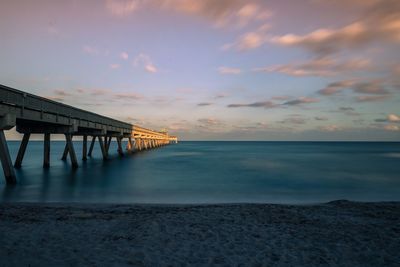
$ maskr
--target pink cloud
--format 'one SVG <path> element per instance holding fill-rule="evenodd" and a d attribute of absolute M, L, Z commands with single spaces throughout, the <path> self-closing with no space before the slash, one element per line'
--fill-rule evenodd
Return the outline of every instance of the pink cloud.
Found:
<path fill-rule="evenodd" d="M 107 0 L 106 3 L 106 7 L 109 12 L 113 15 L 117 17 L 124 17 L 130 14 L 135 11 L 138 7 L 138 1 L 136 0 Z"/>
<path fill-rule="evenodd" d="M 110 68 L 112 69 L 116 69 L 120 68 L 120 65 L 118 64 L 110 64 Z"/>
<path fill-rule="evenodd" d="M 124 60 L 128 60 L 129 56 L 127 52 L 123 52 L 120 54 L 120 58 Z"/>
<path fill-rule="evenodd" d="M 377 95 L 375 96 L 357 96 L 356 99 L 357 102 L 378 102 L 383 101 L 391 97 L 389 96 L 391 95 Z"/>
<path fill-rule="evenodd" d="M 150 73 L 156 73 L 158 72 L 158 68 L 152 63 L 151 59 L 148 55 L 140 53 L 135 59 L 133 64 L 135 65 L 133 66 L 141 66 L 145 69 L 144 70 Z"/>
<path fill-rule="evenodd" d="M 255 71 L 270 72 L 276 72 L 285 74 L 293 76 L 330 76 L 337 75 L 341 73 L 345 73 L 358 71 L 367 69 L 370 65 L 370 61 L 366 59 L 356 59 L 340 61 L 331 57 L 325 57 L 321 58 L 316 58 L 306 62 L 300 63 L 293 63 L 261 68 L 254 69 Z"/>
<path fill-rule="evenodd" d="M 219 73 L 222 74 L 239 74 L 241 73 L 241 69 L 237 68 L 225 67 L 219 67 L 218 70 Z"/>

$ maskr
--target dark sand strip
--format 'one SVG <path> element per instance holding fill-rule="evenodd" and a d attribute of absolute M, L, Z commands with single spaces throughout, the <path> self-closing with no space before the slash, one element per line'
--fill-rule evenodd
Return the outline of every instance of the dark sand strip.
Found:
<path fill-rule="evenodd" d="M 181 266 L 190 265 L 205 266 L 210 265 L 235 266 L 400 266 L 400 203 L 357 203 L 345 201 L 336 201 L 325 204 L 315 205 L 287 205 L 253 204 L 186 206 L 134 205 L 20 204 L 0 204 L 0 266 Z"/>

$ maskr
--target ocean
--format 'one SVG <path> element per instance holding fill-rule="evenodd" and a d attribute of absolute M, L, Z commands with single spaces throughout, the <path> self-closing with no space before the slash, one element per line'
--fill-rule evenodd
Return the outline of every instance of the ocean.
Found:
<path fill-rule="evenodd" d="M 75 171 L 71 168 L 69 159 L 65 162 L 60 160 L 65 143 L 61 141 L 51 141 L 51 168 L 42 169 L 43 151 L 43 142 L 31 141 L 28 146 L 22 168 L 16 171 L 18 182 L 17 186 L 6 186 L 2 170 L 0 176 L 0 202 L 67 202 L 90 203 L 155 203 L 176 204 L 199 203 L 285 203 L 298 204 L 324 202 L 340 199 L 359 201 L 400 201 L 400 142 L 208 142 L 183 142 L 146 151 L 130 154 L 120 157 L 116 151 L 117 146 L 114 141 L 110 148 L 110 160 L 102 161 L 99 147 L 97 143 L 92 157 L 85 162 L 79 160 L 80 166 Z M 8 146 L 14 160 L 20 143 L 12 140 Z M 80 159 L 82 143 L 77 141 L 74 146 Z"/>

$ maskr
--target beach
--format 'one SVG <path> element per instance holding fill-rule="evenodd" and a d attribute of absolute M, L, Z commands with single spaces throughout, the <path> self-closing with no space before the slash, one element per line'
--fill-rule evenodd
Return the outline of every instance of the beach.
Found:
<path fill-rule="evenodd" d="M 35 203 L 0 203 L 0 266 L 208 266 L 212 265 L 219 266 L 400 266 L 400 202 L 361 203 L 341 200 L 322 204 L 303 205 L 253 204 L 177 205 L 142 205 Z"/>

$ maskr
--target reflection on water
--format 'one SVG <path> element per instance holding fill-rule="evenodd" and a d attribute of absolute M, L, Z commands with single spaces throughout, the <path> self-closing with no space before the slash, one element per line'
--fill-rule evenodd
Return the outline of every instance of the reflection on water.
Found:
<path fill-rule="evenodd" d="M 368 201 L 391 200 L 400 200 L 400 166 L 399 161 L 400 143 L 385 143 L 267 142 L 185 142 L 135 154 L 119 157 L 116 152 L 116 146 L 114 142 L 109 150 L 113 152 L 110 160 L 103 162 L 98 146 L 95 146 L 94 157 L 85 162 L 80 161 L 80 167 L 74 171 L 68 163 L 60 160 L 64 146 L 64 142 L 52 142 L 51 151 L 51 169 L 42 169 L 43 142 L 29 142 L 22 169 L 17 170 L 18 184 L 14 186 L 5 186 L 3 174 L 0 174 L 0 201 L 48 202 L 142 203 L 187 203 L 258 202 L 291 203 L 318 202 L 342 199 Z M 9 147 L 14 159 L 18 148 L 19 142 L 10 142 Z M 81 143 L 76 141 L 76 149 L 80 158 Z"/>

